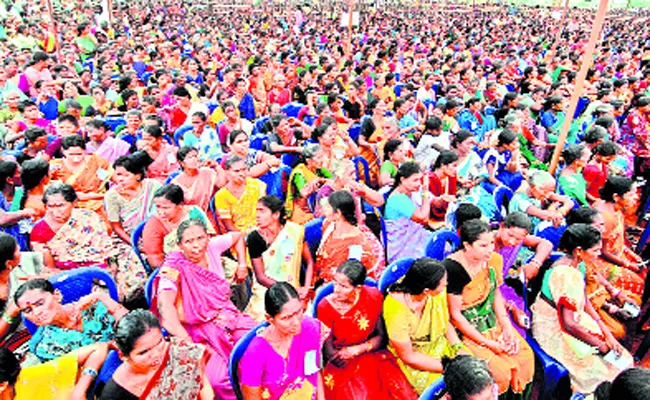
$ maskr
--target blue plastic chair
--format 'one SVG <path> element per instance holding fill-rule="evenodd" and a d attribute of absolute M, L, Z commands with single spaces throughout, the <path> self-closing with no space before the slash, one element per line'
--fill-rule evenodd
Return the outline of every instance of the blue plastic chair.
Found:
<path fill-rule="evenodd" d="M 126 125 L 126 121 L 125 118 L 121 117 L 106 117 L 104 121 L 106 125 L 108 125 L 111 130 L 111 131 L 115 132 L 118 127 L 124 125 Z"/>
<path fill-rule="evenodd" d="M 148 82 L 151 77 L 153 74 L 154 73 L 150 71 L 146 71 L 148 72 L 143 73 L 141 77 L 140 78 L 141 82 L 146 86 L 148 86 Z"/>
<path fill-rule="evenodd" d="M 550 241 L 554 245 L 554 250 L 558 250 L 559 242 L 563 234 L 567 227 L 566 225 L 562 225 L 557 228 L 551 224 L 544 224 L 548 221 L 544 221 L 538 225 L 535 235 L 539 237 Z"/>
<path fill-rule="evenodd" d="M 145 297 L 148 305 L 151 306 L 153 298 L 153 288 L 155 279 L 159 272 L 159 270 L 157 267 L 152 273 L 149 277 L 146 283 L 145 288 Z"/>
<path fill-rule="evenodd" d="M 549 398 L 557 386 L 560 380 L 568 375 L 567 369 L 561 364 L 542 350 L 541 348 L 534 338 L 529 334 L 527 334 L 525 339 L 535 354 L 539 358 L 544 370 L 544 375 L 543 392 L 540 398 L 545 399 Z"/>
<path fill-rule="evenodd" d="M 310 221 L 305 224 L 305 232 L 304 237 L 309 247 L 313 257 L 315 259 L 317 251 L 319 247 L 322 236 L 322 229 L 324 220 L 324 216 Z"/>
<path fill-rule="evenodd" d="M 446 386 L 443 377 L 440 378 L 427 387 L 424 392 L 420 395 L 419 400 L 436 400 L 441 399 L 446 392 Z"/>
<path fill-rule="evenodd" d="M 111 275 L 103 269 L 98 267 L 81 267 L 75 269 L 63 272 L 53 276 L 48 279 L 53 285 L 62 295 L 62 304 L 66 304 L 75 302 L 92 292 L 94 281 L 100 281 L 105 284 L 111 298 L 116 301 L 119 301 L 118 291 L 117 286 Z M 36 332 L 37 327 L 23 317 L 23 321 L 25 326 L 32 335 Z"/>
<path fill-rule="evenodd" d="M 285 104 L 281 109 L 284 114 L 288 117 L 290 117 L 297 118 L 300 111 L 306 105 L 296 102 L 290 102 L 292 103 Z"/>
<path fill-rule="evenodd" d="M 183 125 L 176 130 L 174 134 L 174 142 L 177 147 L 180 147 L 180 141 L 184 134 L 192 130 L 194 126 L 190 125 Z"/>
<path fill-rule="evenodd" d="M 434 231 L 426 247 L 425 252 L 426 256 L 437 260 L 442 261 L 449 254 L 460 246 L 460 239 L 456 233 L 449 229 L 443 229 Z M 449 243 L 452 251 L 447 251 Z"/>
<path fill-rule="evenodd" d="M 314 299 L 312 303 L 312 316 L 317 319 L 317 312 L 318 304 L 326 297 L 334 292 L 334 282 L 329 282 L 318 289 L 315 295 Z M 365 281 L 365 285 L 372 287 L 377 287 L 377 283 L 374 279 L 366 278 Z"/>
<path fill-rule="evenodd" d="M 259 118 L 255 121 L 252 133 L 255 135 L 260 133 L 264 125 L 270 120 L 270 116 L 265 116 L 260 118 Z"/>
<path fill-rule="evenodd" d="M 399 84 L 395 85 L 394 89 L 393 89 L 396 96 L 399 97 L 400 97 L 402 88 L 404 85 L 402 84 Z"/>
<path fill-rule="evenodd" d="M 385 269 L 380 278 L 378 287 L 383 294 L 386 294 L 388 287 L 397 281 L 404 276 L 412 264 L 416 259 L 408 257 L 406 258 L 401 258 L 397 260 L 392 263 Z"/>
<path fill-rule="evenodd" d="M 506 186 L 499 186 L 494 190 L 493 195 L 497 208 L 497 213 L 494 215 L 498 223 L 504 220 L 508 210 L 508 205 L 511 200 L 513 196 L 512 190 Z"/>
<path fill-rule="evenodd" d="M 486 116 L 490 116 L 494 114 L 496 112 L 496 108 L 492 106 L 486 106 L 484 109 L 484 114 L 485 112 Z"/>
<path fill-rule="evenodd" d="M 282 164 L 290 167 L 290 168 L 294 168 L 297 164 L 298 165 L 301 159 L 299 154 L 297 153 L 283 153 L 281 157 L 281 162 Z"/>
<path fill-rule="evenodd" d="M 348 131 L 349 134 L 351 139 L 356 143 L 358 143 L 359 135 L 360 135 L 361 125 L 360 123 L 354 123 L 356 124 L 351 125 Z"/>
<path fill-rule="evenodd" d="M 152 271 L 146 260 L 143 256 L 139 248 L 139 243 L 142 236 L 143 231 L 147 221 L 147 219 L 136 226 L 136 228 L 132 231 L 131 235 L 131 239 L 132 247 L 136 255 L 143 265 L 148 274 Z"/>
<path fill-rule="evenodd" d="M 216 102 L 212 101 L 210 103 L 209 101 L 206 105 L 208 108 L 210 114 L 208 115 L 212 115 L 212 114 L 219 106 L 220 105 Z"/>
<path fill-rule="evenodd" d="M 119 352 L 116 350 L 110 350 L 96 378 L 93 390 L 96 398 L 100 398 L 101 393 L 98 391 L 99 387 L 100 382 L 103 389 L 106 383 L 110 380 L 117 369 L 122 363 L 122 361 L 119 356 Z"/>
<path fill-rule="evenodd" d="M 238 370 L 240 361 L 247 349 L 251 341 L 263 331 L 269 324 L 267 321 L 263 321 L 244 335 L 235 345 L 230 355 L 228 366 L 229 377 L 236 396 L 238 400 L 243 400 L 243 396 L 239 382 L 239 372 Z"/>
<path fill-rule="evenodd" d="M 436 105 L 436 101 L 432 99 L 424 99 L 422 103 L 427 109 L 427 110 L 431 107 L 435 107 Z"/>
<path fill-rule="evenodd" d="M 174 171 L 169 174 L 164 183 L 166 185 L 167 185 L 171 184 L 172 180 L 179 176 L 181 174 L 182 170 L 180 169 L 175 171 Z"/>
<path fill-rule="evenodd" d="M 352 160 L 354 163 L 356 171 L 356 178 L 358 182 L 361 178 L 359 167 L 360 163 L 363 168 L 364 174 L 364 181 L 367 186 L 371 186 L 369 164 L 367 160 L 362 156 L 359 155 L 352 158 Z"/>
<path fill-rule="evenodd" d="M 648 221 L 646 226 L 637 244 L 636 249 L 635 249 L 637 254 L 641 254 L 650 238 L 650 221 Z"/>
<path fill-rule="evenodd" d="M 288 181 L 289 176 L 291 173 L 291 168 L 285 165 L 281 165 L 274 171 L 269 171 L 262 175 L 259 179 L 265 183 L 266 183 L 267 187 L 266 191 L 267 195 L 274 195 L 278 197 L 284 201 L 285 195 L 284 182 Z"/>
<path fill-rule="evenodd" d="M 266 140 L 267 142 L 267 136 L 263 134 L 255 134 L 257 135 L 252 135 L 250 138 L 250 148 L 253 149 L 263 151 L 265 150 Z"/>

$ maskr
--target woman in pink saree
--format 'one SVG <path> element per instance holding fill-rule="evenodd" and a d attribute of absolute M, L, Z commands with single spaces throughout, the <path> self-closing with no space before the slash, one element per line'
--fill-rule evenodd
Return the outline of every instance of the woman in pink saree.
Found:
<path fill-rule="evenodd" d="M 256 324 L 250 317 L 241 313 L 230 300 L 230 283 L 225 279 L 220 255 L 234 245 L 235 251 L 240 255 L 239 266 L 235 274 L 235 280 L 241 282 L 246 278 L 248 272 L 245 256 L 245 246 L 240 232 L 233 232 L 210 239 L 207 233 L 205 225 L 201 220 L 192 219 L 181 223 L 177 232 L 179 249 L 168 254 L 156 280 L 156 297 L 152 305 L 160 314 L 163 326 L 172 337 L 190 339 L 195 343 L 204 344 L 213 353 L 205 368 L 217 399 L 232 400 L 236 399 L 228 374 L 228 360 L 235 343 Z"/>

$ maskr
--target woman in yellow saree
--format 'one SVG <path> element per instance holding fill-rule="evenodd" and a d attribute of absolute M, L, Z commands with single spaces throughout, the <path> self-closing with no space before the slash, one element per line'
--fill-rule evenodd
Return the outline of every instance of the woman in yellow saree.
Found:
<path fill-rule="evenodd" d="M 306 163 L 297 165 L 293 170 L 290 176 L 286 204 L 286 211 L 287 215 L 291 221 L 302 225 L 314 218 L 314 216 L 308 205 L 308 199 L 312 194 L 316 193 L 325 182 L 325 178 L 331 177 L 331 174 L 323 168 L 323 158 L 324 154 L 320 145 L 313 144 L 305 147 L 301 153 Z"/>
<path fill-rule="evenodd" d="M 309 285 L 300 285 L 301 262 L 303 257 L 306 265 L 305 276 L 305 282 L 311 282 L 313 274 L 313 261 L 310 250 L 304 239 L 304 226 L 285 220 L 284 206 L 279 198 L 275 196 L 264 196 L 259 200 L 256 211 L 257 229 L 248 234 L 246 242 L 256 278 L 256 282 L 252 288 L 252 295 L 248 306 L 245 312 L 257 321 L 261 320 L 265 317 L 264 302 L 264 296 L 268 288 L 278 281 L 284 281 L 293 285 L 298 291 L 302 301 L 306 300 L 309 293 Z"/>
<path fill-rule="evenodd" d="M 489 368 L 499 387 L 499 394 L 505 397 L 528 398 L 534 373 L 534 356 L 532 350 L 514 328 L 505 307 L 505 302 L 499 289 L 502 283 L 503 259 L 501 255 L 494 252 L 494 238 L 487 223 L 477 219 L 465 222 L 460 229 L 462 249 L 451 255 L 443 261 L 448 273 L 448 300 L 452 322 L 463 335 L 465 344 L 473 355 L 488 362 Z"/>
<path fill-rule="evenodd" d="M 45 363 L 21 369 L 20 363 L 14 354 L 5 348 L 0 348 L 0 363 L 3 367 L 0 373 L 0 398 L 4 399 L 25 400 L 77 400 L 86 399 L 86 392 L 90 387 L 103 363 L 108 350 L 108 343 L 99 343 L 80 348 L 68 354 Z M 79 370 L 80 365 L 84 367 L 80 374 Z"/>
<path fill-rule="evenodd" d="M 400 367 L 417 393 L 421 394 L 427 387 L 441 376 L 443 369 L 441 361 L 443 357 L 454 357 L 458 354 L 468 354 L 466 347 L 460 340 L 450 320 L 447 303 L 447 274 L 442 264 L 430 258 L 421 258 L 412 264 L 402 281 L 389 288 L 389 292 L 384 301 L 383 311 L 389 340 L 389 349 L 396 357 Z"/>
<path fill-rule="evenodd" d="M 79 135 L 71 135 L 62 139 L 62 144 L 63 159 L 54 159 L 50 161 L 50 178 L 72 186 L 75 190 L 79 198 L 78 207 L 90 210 L 100 215 L 103 219 L 107 220 L 103 202 L 107 182 L 112 175 L 113 169 L 108 161 L 94 154 L 86 154 L 86 147 L 83 138 Z"/>

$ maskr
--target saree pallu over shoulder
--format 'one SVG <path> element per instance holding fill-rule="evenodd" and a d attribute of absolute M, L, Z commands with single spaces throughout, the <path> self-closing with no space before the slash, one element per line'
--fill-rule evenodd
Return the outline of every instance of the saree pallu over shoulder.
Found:
<path fill-rule="evenodd" d="M 201 388 L 202 380 L 202 367 L 209 357 L 209 353 L 203 345 L 177 339 L 173 337 L 170 340 L 163 364 L 151 380 L 144 393 L 140 396 L 140 400 L 183 399 L 198 399 Z"/>
<path fill-rule="evenodd" d="M 301 198 L 300 194 L 295 185 L 294 180 L 299 173 L 308 183 L 319 177 L 311 171 L 303 164 L 298 164 L 292 171 L 289 178 L 285 206 L 287 217 L 298 223 L 303 224 L 314 218 L 309 210 L 304 210 L 300 207 L 299 200 Z"/>

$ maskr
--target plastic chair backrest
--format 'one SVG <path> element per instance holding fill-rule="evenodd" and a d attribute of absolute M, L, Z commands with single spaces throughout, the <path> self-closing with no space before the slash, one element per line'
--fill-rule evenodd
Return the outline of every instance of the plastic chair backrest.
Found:
<path fill-rule="evenodd" d="M 449 229 L 442 229 L 434 232 L 427 244 L 425 252 L 426 256 L 437 260 L 442 261 L 449 253 L 447 247 L 448 242 L 451 246 L 451 253 L 460 246 L 460 239 L 456 233 Z"/>
<path fill-rule="evenodd" d="M 427 387 L 421 395 L 420 394 L 419 400 L 436 400 L 441 399 L 446 392 L 446 386 L 443 377 L 441 377 L 435 381 Z"/>
<path fill-rule="evenodd" d="M 259 134 L 266 122 L 270 120 L 270 116 L 266 116 L 259 118 L 255 121 L 253 129 L 252 134 L 255 135 Z"/>
<path fill-rule="evenodd" d="M 399 84 L 395 85 L 394 89 L 393 89 L 396 96 L 399 97 L 400 97 L 402 86 L 403 88 L 403 84 Z"/>
<path fill-rule="evenodd" d="M 183 135 L 194 128 L 193 127 L 192 125 L 183 125 L 176 130 L 174 134 L 174 144 L 178 147 L 180 147 L 180 141 Z"/>
<path fill-rule="evenodd" d="M 96 391 L 99 389 L 103 389 L 105 385 L 112 377 L 117 369 L 122 363 L 122 361 L 119 356 L 119 352 L 116 350 L 110 350 L 101 368 L 95 381 L 94 389 L 96 398 L 100 397 L 101 393 Z M 100 388 L 100 384 L 102 384 Z"/>
<path fill-rule="evenodd" d="M 252 135 L 249 140 L 250 140 L 250 149 L 253 149 L 263 151 L 265 150 L 266 140 L 267 142 L 267 136 L 263 134 L 255 134 L 257 135 Z"/>
<path fill-rule="evenodd" d="M 291 102 L 282 106 L 281 111 L 288 117 L 290 117 L 297 118 L 300 111 L 306 105 L 296 102 Z"/>
<path fill-rule="evenodd" d="M 356 123 L 352 125 L 351 125 L 348 131 L 349 134 L 351 139 L 356 143 L 358 143 L 361 128 L 361 124 L 360 123 Z"/>
<path fill-rule="evenodd" d="M 382 274 L 380 278 L 378 287 L 383 294 L 386 294 L 388 287 L 397 281 L 404 276 L 412 264 L 416 259 L 408 257 L 396 260 L 387 267 Z"/>
<path fill-rule="evenodd" d="M 151 270 L 151 269 L 146 260 L 143 256 L 139 248 L 139 242 L 142 236 L 143 231 L 147 221 L 147 219 L 136 226 L 136 228 L 132 231 L 131 235 L 131 239 L 132 247 L 136 255 L 143 265 L 148 274 Z"/>
<path fill-rule="evenodd" d="M 93 285 L 94 281 L 99 281 L 104 283 L 109 294 L 113 300 L 119 301 L 118 291 L 117 286 L 112 276 L 102 268 L 96 267 L 82 267 L 71 270 L 62 272 L 49 278 L 55 289 L 59 290 L 62 296 L 62 304 L 66 304 L 76 302 L 82 297 L 91 293 L 93 289 Z M 29 321 L 23 318 L 25 326 L 32 335 L 36 332 L 37 327 Z"/>
<path fill-rule="evenodd" d="M 164 183 L 166 185 L 167 185 L 171 184 L 172 180 L 179 176 L 181 174 L 182 170 L 181 169 L 173 171 L 169 174 Z"/>
<path fill-rule="evenodd" d="M 148 305 L 151 306 L 153 298 L 153 291 L 154 283 L 155 279 L 159 272 L 159 268 L 156 268 L 151 274 L 148 279 L 145 286 L 145 297 Z"/>
<path fill-rule="evenodd" d="M 243 400 L 243 396 L 239 382 L 239 363 L 247 349 L 253 339 L 263 331 L 269 324 L 267 321 L 263 321 L 248 332 L 236 343 L 230 355 L 228 366 L 229 377 L 237 399 Z"/>
<path fill-rule="evenodd" d="M 106 117 L 104 121 L 109 127 L 114 133 L 118 127 L 126 124 L 126 120 L 122 117 Z"/>
<path fill-rule="evenodd" d="M 512 200 L 513 194 L 512 190 L 506 186 L 497 186 L 493 193 L 493 196 L 496 204 L 497 212 L 495 216 L 498 222 L 502 221 L 507 214 L 509 202 Z"/>
<path fill-rule="evenodd" d="M 365 184 L 368 186 L 371 186 L 370 177 L 369 164 L 367 160 L 362 156 L 359 155 L 352 158 L 352 160 L 354 163 L 356 171 L 356 177 L 358 182 L 361 178 L 359 167 L 359 163 L 363 167 Z"/>
<path fill-rule="evenodd" d="M 208 102 L 206 105 L 208 108 L 210 115 L 219 107 L 219 104 L 216 102 Z"/>
<path fill-rule="evenodd" d="M 493 115 L 496 111 L 496 108 L 492 106 L 486 106 L 484 109 L 484 113 L 488 116 L 489 116 Z"/>
<path fill-rule="evenodd" d="M 317 319 L 317 312 L 318 304 L 326 297 L 334 292 L 334 282 L 329 282 L 318 289 L 315 295 L 314 299 L 312 303 L 312 316 Z M 374 279 L 366 278 L 365 281 L 365 285 L 371 287 L 377 287 L 377 283 Z"/>
<path fill-rule="evenodd" d="M 305 241 L 307 242 L 313 257 L 315 258 L 322 236 L 322 229 L 323 225 L 324 217 L 320 217 L 310 221 L 305 224 Z"/>
<path fill-rule="evenodd" d="M 284 201 L 285 193 L 284 186 L 285 188 L 284 182 L 288 181 L 289 176 L 291 173 L 291 168 L 285 165 L 281 165 L 274 171 L 269 171 L 258 178 L 265 183 L 266 183 L 267 187 L 266 191 L 267 195 L 274 195 L 278 197 Z"/>

